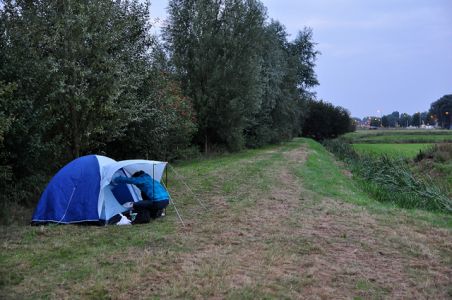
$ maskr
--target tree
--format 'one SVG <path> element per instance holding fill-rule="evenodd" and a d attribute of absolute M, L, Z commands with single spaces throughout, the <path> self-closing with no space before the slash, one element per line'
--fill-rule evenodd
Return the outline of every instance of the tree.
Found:
<path fill-rule="evenodd" d="M 411 125 L 416 127 L 420 127 L 421 123 L 422 125 L 421 113 L 419 112 L 415 113 L 414 113 L 411 118 Z"/>
<path fill-rule="evenodd" d="M 305 125 L 303 128 L 303 136 L 310 137 L 318 140 L 322 140 L 336 137 L 347 132 L 350 132 L 353 128 L 349 112 L 345 109 L 339 106 L 335 107 L 330 103 L 322 101 L 308 100 L 307 104 L 309 111 L 307 119 L 306 117 Z"/>
<path fill-rule="evenodd" d="M 287 140 L 300 135 L 306 109 L 305 101 L 313 96 L 310 92 L 310 88 L 318 83 L 313 69 L 317 53 L 312 42 L 312 32 L 309 28 L 301 31 L 293 42 L 287 42 L 287 34 L 283 25 L 273 20 L 265 29 L 265 33 L 263 41 L 260 47 L 262 55 L 261 78 L 263 89 L 260 109 L 246 130 L 247 145 L 253 147 Z"/>
<path fill-rule="evenodd" d="M 84 154 L 92 148 L 97 148 L 120 135 L 123 131 L 125 123 L 143 103 L 132 106 L 130 99 L 136 96 L 136 83 L 142 80 L 143 58 L 152 43 L 149 32 L 147 5 L 136 2 L 125 3 L 108 1 L 80 2 L 69 1 L 65 2 L 48 0 L 40 2 L 6 2 L 3 16 L 7 19 L 6 35 L 11 42 L 7 52 L 11 69 L 6 72 L 5 77 L 20 79 L 17 97 L 22 97 L 30 102 L 34 117 L 41 124 L 33 124 L 35 133 L 44 137 L 43 144 L 59 144 L 60 152 L 53 146 L 51 153 L 71 159 Z M 16 58 L 26 51 L 22 61 L 17 62 Z"/>
<path fill-rule="evenodd" d="M 137 1 L 60 1 L 54 0 L 32 1 L 8 1 L 0 9 L 0 75 L 1 89 L 12 84 L 16 87 L 8 96 L 8 101 L 2 101 L 2 111 L 7 111 L 6 117 L 4 134 L 4 164 L 12 167 L 12 178 L 16 185 L 16 199 L 34 199 L 39 193 L 51 174 L 75 157 L 93 153 L 103 154 L 116 153 L 123 155 L 150 156 L 159 155 L 167 157 L 187 146 L 194 130 L 194 118 L 190 99 L 181 96 L 178 90 L 179 83 L 170 76 L 163 77 L 153 64 L 159 51 L 155 39 L 150 33 L 148 4 Z M 136 138 L 135 147 L 129 154 L 112 150 L 111 145 L 115 143 L 119 149 L 127 148 L 121 142 L 129 145 L 127 136 Z M 181 108 L 174 110 L 170 108 L 177 105 Z M 155 140 L 161 148 L 155 147 Z M 153 129 L 146 131 L 141 128 Z"/>
<path fill-rule="evenodd" d="M 370 118 L 370 126 L 375 127 L 381 127 L 382 125 L 382 120 L 378 117 L 373 116 L 371 117 Z"/>
<path fill-rule="evenodd" d="M 400 116 L 399 123 L 400 121 L 400 126 L 403 127 L 408 127 L 411 123 L 412 117 L 406 113 L 402 113 Z"/>
<path fill-rule="evenodd" d="M 381 123 L 382 127 L 389 127 L 390 125 L 389 121 L 389 117 L 385 115 L 385 117 L 384 115 L 381 119 Z"/>
<path fill-rule="evenodd" d="M 164 37 L 177 73 L 183 85 L 184 94 L 192 98 L 198 119 L 198 126 L 197 143 L 203 143 L 206 152 L 209 145 L 217 143 L 225 145 L 231 150 L 240 149 L 244 144 L 243 131 L 247 124 L 253 117 L 260 107 L 261 92 L 260 79 L 260 58 L 256 52 L 256 45 L 260 45 L 263 34 L 263 26 L 265 18 L 264 8 L 260 2 L 256 1 L 230 0 L 218 1 L 198 0 L 174 0 L 169 2 L 169 20 L 164 32 Z"/>
<path fill-rule="evenodd" d="M 5 146 L 5 138 L 8 134 L 14 121 L 14 116 L 11 112 L 10 108 L 13 101 L 12 95 L 17 86 L 13 83 L 6 84 L 0 80 L 0 189 L 3 193 L 0 193 L 0 203 L 4 203 L 9 198 L 11 190 L 12 180 L 12 169 L 13 167 L 8 159 L 11 155 L 8 150 Z"/>
<path fill-rule="evenodd" d="M 303 29 L 305 30 L 299 32 L 296 38 L 289 46 L 290 51 L 296 60 L 294 61 L 296 68 L 297 82 L 297 86 L 300 93 L 305 98 L 312 98 L 313 95 L 310 91 L 311 88 L 319 84 L 317 77 L 314 70 L 316 58 L 320 53 L 319 51 L 315 50 L 315 44 L 313 41 L 313 34 L 312 29 L 308 28 Z"/>
<path fill-rule="evenodd" d="M 436 101 L 432 103 L 430 108 L 429 113 L 438 123 L 442 128 L 451 128 L 452 126 L 452 94 L 448 94 L 450 95 L 445 95 Z"/>
<path fill-rule="evenodd" d="M 304 30 L 298 32 L 297 38 L 288 46 L 293 58 L 289 60 L 289 64 L 294 66 L 296 70 L 296 84 L 300 97 L 297 104 L 300 108 L 300 114 L 298 118 L 299 122 L 298 127 L 302 128 L 309 109 L 307 106 L 307 101 L 315 99 L 315 93 L 311 92 L 311 88 L 319 84 L 314 70 L 316 58 L 321 53 L 315 49 L 315 44 L 313 40 L 313 33 L 311 28 L 304 28 Z"/>
<path fill-rule="evenodd" d="M 429 118 L 428 113 L 428 112 L 425 111 L 425 112 L 420 113 L 421 125 L 423 124 L 425 124 L 423 125 L 428 124 L 429 121 L 428 116 Z"/>
<path fill-rule="evenodd" d="M 290 104 L 285 102 L 296 101 L 298 94 L 296 89 L 288 90 L 287 87 L 292 85 L 295 88 L 295 81 L 290 82 L 290 71 L 293 71 L 288 64 L 289 53 L 287 47 L 287 34 L 283 25 L 276 21 L 273 21 L 264 28 L 264 37 L 261 44 L 257 48 L 261 57 L 261 72 L 260 76 L 262 93 L 261 102 L 259 109 L 249 121 L 245 129 L 246 145 L 249 147 L 256 147 L 290 138 L 295 124 L 296 116 L 298 107 L 290 107 Z"/>

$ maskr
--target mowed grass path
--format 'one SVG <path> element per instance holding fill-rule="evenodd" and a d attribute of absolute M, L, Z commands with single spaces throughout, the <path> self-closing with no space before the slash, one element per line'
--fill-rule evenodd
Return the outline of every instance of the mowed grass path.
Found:
<path fill-rule="evenodd" d="M 391 157 L 414 158 L 422 150 L 426 150 L 434 145 L 430 144 L 416 144 L 411 144 L 353 144 L 354 149 L 359 152 L 362 153 L 377 155 L 387 155 Z"/>
<path fill-rule="evenodd" d="M 0 259 L 0 291 L 3 298 L 35 299 L 40 298 L 62 299 L 67 298 L 99 299 L 208 298 L 243 299 L 270 298 L 419 298 L 446 299 L 452 295 L 452 251 L 451 216 L 419 211 L 408 211 L 376 203 L 358 190 L 349 176 L 319 144 L 307 139 L 298 139 L 283 145 L 179 165 L 174 169 L 186 178 L 186 182 L 197 196 L 193 196 L 174 174 L 170 174 L 169 187 L 186 224 L 183 228 L 171 208 L 166 218 L 144 225 L 125 227 L 50 226 L 44 227 L 15 226 L 1 228 L 2 239 Z M 196 200 L 206 203 L 207 209 L 201 207 Z"/>

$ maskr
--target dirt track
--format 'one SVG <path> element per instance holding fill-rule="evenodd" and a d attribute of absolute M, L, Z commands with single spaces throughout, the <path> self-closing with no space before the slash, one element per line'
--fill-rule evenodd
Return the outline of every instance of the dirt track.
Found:
<path fill-rule="evenodd" d="M 303 164 L 308 154 L 307 150 L 303 148 L 285 153 L 287 163 L 273 176 L 276 181 L 270 192 L 261 195 L 254 205 L 235 211 L 231 211 L 231 205 L 221 196 L 211 197 L 209 216 L 200 220 L 189 220 L 189 226 L 171 241 L 183 247 L 188 247 L 190 251 L 172 254 L 164 269 L 157 277 L 142 280 L 156 280 L 161 289 L 154 290 L 163 297 L 240 298 L 284 297 L 293 298 L 338 299 L 359 297 L 368 298 L 417 298 L 446 299 L 452 297 L 451 240 L 450 232 L 446 230 L 407 225 L 405 220 L 390 216 L 372 215 L 364 208 L 346 203 L 340 199 L 323 198 L 304 189 L 303 183 L 289 171 L 296 164 Z M 143 266 L 143 274 L 147 267 Z"/>

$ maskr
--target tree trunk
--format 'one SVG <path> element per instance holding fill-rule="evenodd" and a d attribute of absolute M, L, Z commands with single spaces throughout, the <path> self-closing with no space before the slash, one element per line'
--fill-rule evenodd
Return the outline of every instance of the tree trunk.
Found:
<path fill-rule="evenodd" d="M 75 106 L 75 104 L 71 101 L 70 105 L 71 117 L 71 128 L 70 132 L 72 133 L 72 152 L 73 158 L 78 158 L 80 155 L 80 134 L 78 126 L 77 118 L 77 114 Z"/>

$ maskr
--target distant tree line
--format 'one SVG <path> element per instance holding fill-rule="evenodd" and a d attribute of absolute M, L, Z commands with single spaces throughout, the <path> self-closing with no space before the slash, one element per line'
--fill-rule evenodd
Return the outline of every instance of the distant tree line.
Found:
<path fill-rule="evenodd" d="M 446 95 L 431 104 L 429 111 L 421 112 L 417 112 L 412 115 L 405 113 L 400 114 L 397 110 L 390 114 L 379 117 L 373 116 L 364 118 L 361 122 L 368 123 L 368 125 L 376 127 L 384 127 L 388 128 L 399 127 L 403 128 L 412 126 L 417 127 L 424 125 L 436 126 L 442 128 L 452 128 L 452 95 Z"/>
<path fill-rule="evenodd" d="M 199 149 L 206 152 L 222 149 L 231 151 L 285 141 L 301 134 L 306 123 L 320 120 L 309 116 L 310 107 L 314 116 L 319 113 L 311 88 L 318 84 L 314 68 L 318 52 L 315 48 L 311 29 L 305 28 L 291 42 L 283 25 L 268 18 L 265 6 L 257 0 L 170 0 L 168 10 L 169 16 L 161 38 L 150 33 L 149 2 L 100 0 L 96 1 L 19 1 L 5 0 L 0 10 L 0 175 L 1 204 L 9 197 L 26 204 L 34 202 L 51 175 L 74 158 L 89 154 L 101 154 L 120 159 L 139 157 L 166 160 L 183 158 Z M 336 123 L 324 121 L 324 126 L 336 129 Z M 345 119 L 346 111 L 340 109 L 336 112 Z M 331 116 L 330 104 L 324 107 Z M 322 138 L 331 134 L 321 133 Z"/>

